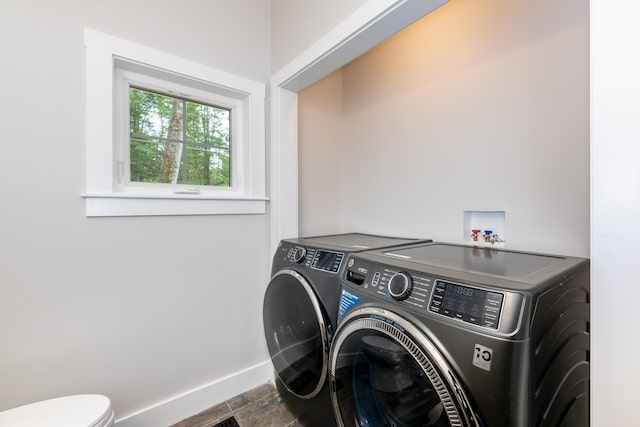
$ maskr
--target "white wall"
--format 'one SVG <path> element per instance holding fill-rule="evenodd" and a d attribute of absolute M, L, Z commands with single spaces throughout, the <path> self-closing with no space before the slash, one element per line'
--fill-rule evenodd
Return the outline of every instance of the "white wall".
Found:
<path fill-rule="evenodd" d="M 640 381 L 640 367 L 637 362 L 640 349 L 637 326 L 638 298 L 637 244 L 640 240 L 638 221 L 640 217 L 640 169 L 637 162 L 640 157 L 640 129 L 638 125 L 640 113 L 640 28 L 637 23 L 640 7 L 637 2 L 618 0 L 591 0 L 591 81 L 592 213 L 592 378 L 593 426 L 629 426 L 638 424 L 636 386 Z"/>
<path fill-rule="evenodd" d="M 336 154 L 342 164 L 343 200 L 327 199 L 333 211 L 342 212 L 344 229 L 402 235 L 426 236 L 445 241 L 463 241 L 463 210 L 505 210 L 507 245 L 513 248 L 589 256 L 589 20 L 587 0 L 524 2 L 493 0 L 483 2 L 452 1 L 368 53 L 348 64 L 342 71 L 343 146 Z M 299 165 L 303 181 L 322 181 L 327 174 L 306 175 L 308 164 Z M 316 139 L 300 138 L 301 148 L 319 143 Z M 302 116 L 311 106 L 300 107 L 301 123 L 315 120 Z M 300 212 L 310 212 L 303 205 Z M 304 217 L 300 224 L 310 223 Z"/>
<path fill-rule="evenodd" d="M 364 4 L 371 0 L 327 0 L 321 1 L 279 0 L 271 0 L 272 25 L 271 34 L 272 42 L 271 59 L 272 71 L 276 72 L 286 65 L 302 52 L 336 26 L 347 16 Z"/>
<path fill-rule="evenodd" d="M 262 329 L 262 294 L 270 267 L 268 215 L 87 219 L 81 193 L 85 190 L 84 89 L 83 27 L 88 27 L 266 83 L 270 74 L 270 4 L 261 0 L 222 2 L 191 0 L 186 2 L 138 0 L 32 0 L 3 0 L 0 5 L 0 49 L 2 60 L 3 95 L 0 110 L 2 129 L 0 165 L 4 178 L 0 222 L 0 410 L 36 400 L 73 393 L 102 393 L 111 397 L 119 418 L 267 361 Z"/>

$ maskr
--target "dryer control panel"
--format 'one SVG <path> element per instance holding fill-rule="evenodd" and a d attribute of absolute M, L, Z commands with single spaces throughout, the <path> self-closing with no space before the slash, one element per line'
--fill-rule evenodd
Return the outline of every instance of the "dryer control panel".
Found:
<path fill-rule="evenodd" d="M 338 252 L 327 251 L 327 250 L 316 249 L 315 254 L 311 263 L 311 267 L 320 270 L 336 273 L 340 270 L 340 267 L 344 258 L 344 253 Z"/>
<path fill-rule="evenodd" d="M 283 250 L 286 251 L 286 260 L 293 263 L 301 264 L 307 267 L 331 273 L 339 273 L 345 254 L 341 252 L 330 251 L 312 247 L 296 246 L 292 246 L 290 247 L 283 247 Z"/>

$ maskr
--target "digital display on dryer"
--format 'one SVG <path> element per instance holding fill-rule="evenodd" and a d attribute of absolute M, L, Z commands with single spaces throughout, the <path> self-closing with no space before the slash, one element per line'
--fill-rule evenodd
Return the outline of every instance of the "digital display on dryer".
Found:
<path fill-rule="evenodd" d="M 318 249 L 315 253 L 311 266 L 313 268 L 325 271 L 334 272 L 334 273 L 339 271 L 341 263 L 344 257 L 344 253 L 326 251 Z"/>
<path fill-rule="evenodd" d="M 504 296 L 502 293 L 485 290 L 440 280 L 436 280 L 434 292 L 429 309 L 433 312 L 474 324 L 497 329 Z"/>

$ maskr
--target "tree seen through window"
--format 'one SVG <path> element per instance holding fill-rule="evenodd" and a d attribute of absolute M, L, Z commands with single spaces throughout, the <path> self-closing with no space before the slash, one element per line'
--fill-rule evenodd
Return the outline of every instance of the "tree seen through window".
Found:
<path fill-rule="evenodd" d="M 129 88 L 130 169 L 130 182 L 163 183 L 214 186 L 230 186 L 230 110 L 133 87 Z"/>

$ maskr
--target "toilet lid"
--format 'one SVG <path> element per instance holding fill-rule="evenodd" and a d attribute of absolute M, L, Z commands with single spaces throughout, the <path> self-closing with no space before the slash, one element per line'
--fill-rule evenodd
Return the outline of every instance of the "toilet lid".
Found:
<path fill-rule="evenodd" d="M 104 422 L 112 416 L 110 401 L 106 396 L 98 395 L 74 395 L 34 403 L 11 409 L 0 413 L 0 427 L 89 427 L 102 426 Z"/>

